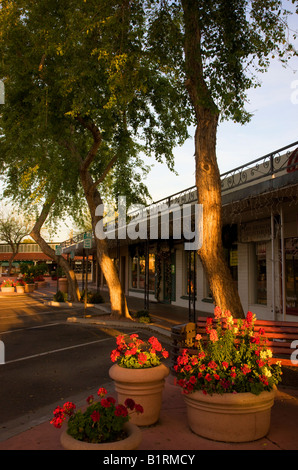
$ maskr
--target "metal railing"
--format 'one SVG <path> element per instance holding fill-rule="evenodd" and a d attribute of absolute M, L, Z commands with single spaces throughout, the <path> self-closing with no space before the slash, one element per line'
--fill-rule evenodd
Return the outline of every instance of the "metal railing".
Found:
<path fill-rule="evenodd" d="M 298 141 L 295 142 L 247 163 L 221 174 L 222 194 L 238 189 L 240 187 L 252 185 L 261 180 L 265 180 L 298 170 L 298 148 L 292 149 L 298 146 Z M 181 205 L 197 202 L 197 190 L 196 186 L 192 186 L 184 190 L 173 194 L 165 198 L 159 200 L 141 209 L 137 209 L 129 214 L 127 223 L 142 214 L 144 218 L 157 212 L 162 210 L 163 207 L 169 208 L 173 205 Z M 82 242 L 84 238 L 84 232 L 64 241 L 59 245 L 63 248 Z M 117 219 L 113 224 L 117 225 Z"/>

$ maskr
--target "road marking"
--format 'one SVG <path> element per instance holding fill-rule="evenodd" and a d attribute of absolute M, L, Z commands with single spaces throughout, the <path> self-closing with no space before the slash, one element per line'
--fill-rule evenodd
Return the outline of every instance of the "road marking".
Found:
<path fill-rule="evenodd" d="M 87 346 L 93 344 L 110 340 L 113 338 L 105 338 L 103 339 L 102 339 L 90 342 L 80 344 L 63 348 L 45 352 L 29 356 L 12 360 L 4 362 L 6 363 L 4 364 L 8 364 L 26 360 L 51 354 L 81 347 Z"/>
<path fill-rule="evenodd" d="M 15 330 L 11 330 L 3 332 L 0 332 L 0 335 L 9 334 L 26 330 L 41 328 L 51 326 L 59 325 L 64 324 L 63 321 L 62 322 L 58 322 L 54 323 L 44 324 L 36 326 L 29 327 L 16 329 Z"/>
<path fill-rule="evenodd" d="M 28 317 L 28 318 L 32 316 L 44 315 L 52 313 L 69 313 L 69 310 L 55 310 L 57 311 L 50 310 L 52 311 L 48 311 L 42 312 L 44 311 L 38 312 L 34 312 L 23 314 L 17 314 L 18 318 L 23 317 Z M 3 319 L 10 318 L 15 315 L 15 313 L 14 311 L 11 315 L 1 316 L 1 320 Z"/>

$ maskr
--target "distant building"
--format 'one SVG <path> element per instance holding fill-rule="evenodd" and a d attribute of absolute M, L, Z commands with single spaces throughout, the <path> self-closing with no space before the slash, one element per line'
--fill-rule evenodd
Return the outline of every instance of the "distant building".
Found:
<path fill-rule="evenodd" d="M 48 264 L 49 272 L 52 268 L 56 270 L 56 263 L 53 262 L 53 260 L 42 252 L 40 247 L 35 243 L 21 243 L 19 246 L 19 252 L 15 257 L 13 263 L 12 273 L 19 273 L 20 264 L 23 263 L 33 264 L 44 263 Z M 11 256 L 12 256 L 12 250 L 9 244 L 0 244 L 0 274 L 6 274 Z M 49 244 L 54 250 L 55 248 L 55 244 Z"/>
<path fill-rule="evenodd" d="M 221 175 L 223 219 L 222 234 L 225 254 L 245 312 L 251 310 L 260 318 L 298 320 L 298 147 L 296 142 L 274 152 Z M 149 301 L 158 301 L 188 308 L 190 320 L 195 318 L 198 312 L 213 312 L 213 299 L 204 270 L 196 252 L 185 250 L 185 238 L 174 238 L 172 217 L 169 227 L 169 237 L 163 240 L 160 235 L 155 239 L 148 239 L 148 228 L 144 238 L 122 239 L 117 238 L 108 240 L 110 254 L 118 268 L 120 280 L 126 295 L 144 298 L 144 307 L 148 306 Z M 197 201 L 197 189 L 193 187 L 174 195 L 169 196 L 140 212 L 134 214 L 135 219 L 131 216 L 129 224 L 149 221 L 148 216 L 155 209 L 160 224 L 163 217 L 159 211 L 164 206 L 190 204 L 194 207 Z M 61 244 L 64 254 L 75 256 L 84 255 L 84 233 L 71 240 L 67 240 Z M 95 240 L 87 253 L 93 257 L 93 279 L 101 289 L 106 288 L 105 280 L 96 261 Z"/>

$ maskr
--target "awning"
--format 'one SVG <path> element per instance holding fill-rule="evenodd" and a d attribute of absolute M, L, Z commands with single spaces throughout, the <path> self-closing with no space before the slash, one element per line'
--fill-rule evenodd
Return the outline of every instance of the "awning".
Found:
<path fill-rule="evenodd" d="M 3 261 L 2 263 L 1 261 L 1 266 L 4 267 L 9 266 L 9 262 L 5 261 Z M 19 267 L 19 263 L 18 262 L 14 262 L 13 261 L 12 266 L 17 267 Z"/>

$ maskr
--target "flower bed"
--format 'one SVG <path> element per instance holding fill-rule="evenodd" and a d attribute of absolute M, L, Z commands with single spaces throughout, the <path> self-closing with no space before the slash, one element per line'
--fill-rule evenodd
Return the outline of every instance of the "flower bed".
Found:
<path fill-rule="evenodd" d="M 190 354 L 185 348 L 178 358 L 174 369 L 177 374 L 177 384 L 181 386 L 185 394 L 201 389 L 205 394 L 250 392 L 254 394 L 259 394 L 263 391 L 270 391 L 281 379 L 281 367 L 279 363 L 271 364 L 272 351 L 267 346 L 267 339 L 262 328 L 255 333 L 254 329 L 255 315 L 248 311 L 245 320 L 234 320 L 230 312 L 221 312 L 220 308 L 215 308 L 214 318 L 206 318 L 206 338 L 198 334 L 196 338 L 196 354 Z"/>

